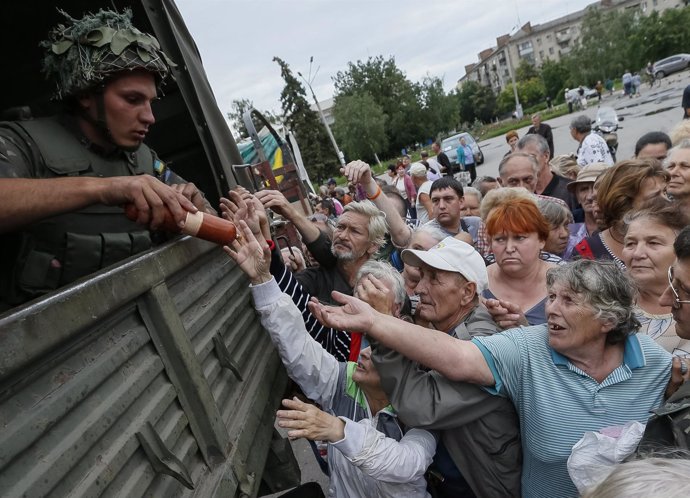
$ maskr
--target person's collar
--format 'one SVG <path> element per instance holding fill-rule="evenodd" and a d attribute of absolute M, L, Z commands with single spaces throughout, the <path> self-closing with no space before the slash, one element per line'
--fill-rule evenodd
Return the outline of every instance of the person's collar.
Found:
<path fill-rule="evenodd" d="M 626 337 L 624 345 L 624 351 L 623 362 L 630 370 L 644 367 L 646 364 L 645 358 L 637 335 L 633 334 Z M 553 348 L 549 347 L 551 354 L 553 363 L 556 365 L 568 365 L 569 361 L 567 357 L 557 352 Z"/>

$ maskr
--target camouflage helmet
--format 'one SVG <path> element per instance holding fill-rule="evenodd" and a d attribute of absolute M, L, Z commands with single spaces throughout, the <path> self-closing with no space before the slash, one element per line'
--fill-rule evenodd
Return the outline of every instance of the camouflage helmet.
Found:
<path fill-rule="evenodd" d="M 138 30 L 132 23 L 132 13 L 129 8 L 122 13 L 106 10 L 86 14 L 82 19 L 74 19 L 64 12 L 60 11 L 67 19 L 66 24 L 59 24 L 49 33 L 49 39 L 41 42 L 41 46 L 46 49 L 43 65 L 43 70 L 47 77 L 54 79 L 57 87 L 55 97 L 60 99 L 87 91 L 102 84 L 114 74 L 127 70 L 144 69 L 156 75 L 159 85 L 170 75 L 171 68 L 177 67 L 161 49 L 158 40 L 154 37 Z"/>

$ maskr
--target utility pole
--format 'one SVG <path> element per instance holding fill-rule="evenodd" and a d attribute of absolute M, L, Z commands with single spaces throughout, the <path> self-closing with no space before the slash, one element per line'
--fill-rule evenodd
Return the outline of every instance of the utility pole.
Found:
<path fill-rule="evenodd" d="M 303 80 L 307 85 L 311 93 L 317 108 L 322 121 L 326 129 L 327 133 L 336 152 L 338 159 L 342 167 L 346 166 L 344 155 L 341 150 L 340 150 L 329 126 L 324 115 L 318 100 L 312 87 L 310 80 L 305 78 L 300 72 L 296 72 Z M 310 59 L 310 65 L 309 76 L 311 80 L 311 69 L 313 61 L 313 55 Z M 315 73 L 314 77 L 317 75 Z M 318 74 L 318 68 L 317 71 Z"/>

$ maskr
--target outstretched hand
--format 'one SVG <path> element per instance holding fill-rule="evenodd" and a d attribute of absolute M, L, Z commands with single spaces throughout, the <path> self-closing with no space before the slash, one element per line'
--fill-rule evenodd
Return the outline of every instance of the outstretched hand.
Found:
<path fill-rule="evenodd" d="M 522 326 L 527 326 L 529 325 L 525 316 L 520 306 L 510 302 L 497 299 L 484 299 L 483 303 L 491 315 L 495 323 L 502 329 L 516 328 Z"/>
<path fill-rule="evenodd" d="M 296 396 L 292 399 L 283 399 L 282 403 L 288 410 L 277 410 L 278 426 L 288 429 L 288 437 L 292 439 L 305 438 L 311 440 L 320 440 L 332 442 L 341 441 L 344 437 L 344 431 L 345 423 L 340 419 L 321 410 L 315 406 L 301 401 Z"/>
<path fill-rule="evenodd" d="M 252 197 L 252 194 L 243 190 L 235 189 L 228 192 L 228 198 L 220 198 L 220 208 L 223 217 L 233 222 L 237 225 L 240 220 L 244 220 L 256 238 L 262 239 L 261 233 L 260 218 L 259 213 L 256 211 L 254 202 L 247 202 L 247 196 Z"/>
<path fill-rule="evenodd" d="M 331 306 L 320 303 L 317 299 L 313 297 L 308 305 L 310 312 L 325 326 L 339 330 L 347 330 L 367 333 L 371 330 L 377 312 L 369 305 L 363 301 L 355 297 L 346 295 L 334 290 L 331 295 L 336 302 L 343 304 L 343 306 Z"/>
<path fill-rule="evenodd" d="M 244 220 L 239 220 L 238 227 L 241 237 L 238 236 L 232 243 L 232 248 L 228 246 L 223 247 L 224 251 L 231 257 L 248 277 L 253 285 L 255 285 L 269 281 L 272 277 L 269 270 L 271 256 L 269 247 L 265 240 L 258 241 Z"/>
<path fill-rule="evenodd" d="M 360 160 L 356 160 L 349 163 L 343 168 L 341 168 L 341 173 L 347 178 L 349 182 L 358 183 L 362 185 L 367 191 L 367 186 L 374 182 L 373 176 L 369 164 L 366 163 Z M 372 191 L 367 193 L 372 194 Z"/>

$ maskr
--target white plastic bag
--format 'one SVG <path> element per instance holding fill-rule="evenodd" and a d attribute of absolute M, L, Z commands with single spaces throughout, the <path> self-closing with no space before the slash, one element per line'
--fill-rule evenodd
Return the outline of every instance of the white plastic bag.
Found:
<path fill-rule="evenodd" d="M 597 432 L 586 432 L 582 438 L 574 445 L 567 463 L 567 467 L 571 478 L 580 493 L 604 480 L 613 469 L 613 466 L 621 462 L 634 452 L 644 432 L 645 425 L 633 420 L 625 425 L 604 428 Z"/>

